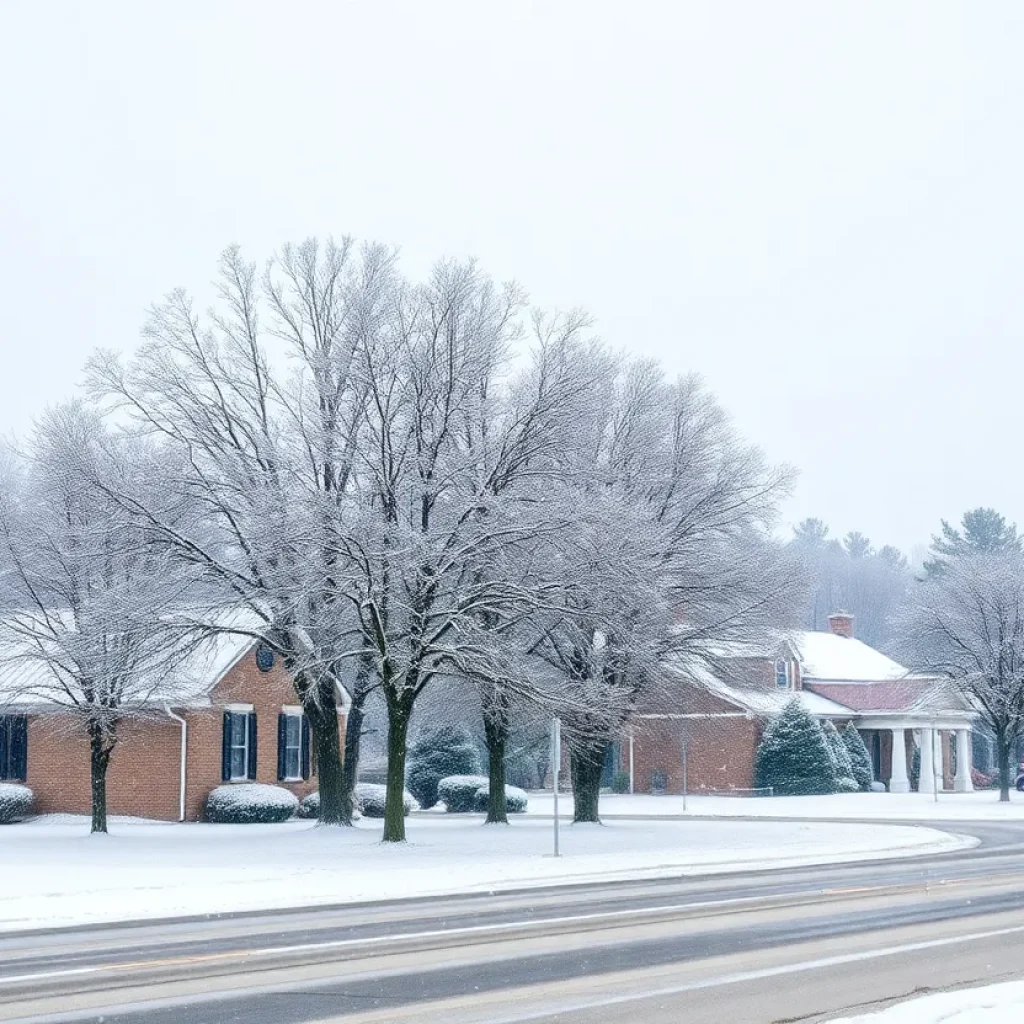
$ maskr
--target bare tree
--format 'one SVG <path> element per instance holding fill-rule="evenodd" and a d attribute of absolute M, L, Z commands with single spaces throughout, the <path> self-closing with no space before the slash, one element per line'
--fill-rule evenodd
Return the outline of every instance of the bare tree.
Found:
<path fill-rule="evenodd" d="M 98 353 L 89 366 L 92 391 L 127 411 L 138 429 L 159 436 L 166 451 L 164 502 L 138 502 L 113 491 L 123 505 L 229 602 L 242 603 L 263 621 L 258 636 L 282 656 L 312 727 L 320 785 L 320 821 L 328 823 L 351 823 L 351 788 L 346 783 L 338 726 L 338 684 L 341 662 L 365 648 L 356 615 L 342 593 L 347 538 L 342 535 L 361 397 L 350 374 L 354 355 L 374 331 L 379 297 L 388 293 L 392 254 L 378 247 L 356 248 L 347 238 L 340 243 L 308 241 L 295 248 L 287 246 L 268 265 L 262 280 L 234 247 L 220 261 L 217 305 L 203 322 L 184 291 L 176 291 L 152 310 L 145 332 L 149 340 L 126 368 L 111 353 Z M 280 364 L 290 358 L 291 374 Z M 270 308 L 264 323 L 261 306 Z"/>
<path fill-rule="evenodd" d="M 664 685 L 666 659 L 711 661 L 723 644 L 759 637 L 768 626 L 785 622 L 802 582 L 799 569 L 768 536 L 780 499 L 787 493 L 791 472 L 767 466 L 759 451 L 738 439 L 720 407 L 695 376 L 668 383 L 654 363 L 634 362 L 624 365 L 611 391 L 601 396 L 596 416 L 580 427 L 574 501 L 581 514 L 564 538 L 562 605 L 556 618 L 542 632 L 535 649 L 567 676 L 570 700 L 566 713 L 577 821 L 597 821 L 601 773 L 610 741 L 642 694 L 650 696 Z"/>
<path fill-rule="evenodd" d="M 41 418 L 20 461 L 21 473 L 0 488 L 0 575 L 17 603 L 0 620 L 0 667 L 8 677 L 8 688 L 19 701 L 42 707 L 73 734 L 85 734 L 89 744 L 93 832 L 107 832 L 106 776 L 123 720 L 160 714 L 166 701 L 190 696 L 168 688 L 169 666 L 188 639 L 174 624 L 175 615 L 187 596 L 190 580 L 177 571 L 172 563 L 94 482 L 117 478 L 124 487 L 139 485 L 138 475 L 153 468 L 108 436 L 99 420 L 76 403 L 52 409 Z"/>
<path fill-rule="evenodd" d="M 1015 543 L 993 550 L 967 550 L 946 554 L 941 569 L 915 585 L 899 622 L 899 631 L 904 638 L 904 659 L 916 669 L 946 676 L 994 733 L 999 767 L 1000 801 L 1007 802 L 1012 781 L 1010 762 L 1015 743 L 1024 730 L 1024 556 Z"/>

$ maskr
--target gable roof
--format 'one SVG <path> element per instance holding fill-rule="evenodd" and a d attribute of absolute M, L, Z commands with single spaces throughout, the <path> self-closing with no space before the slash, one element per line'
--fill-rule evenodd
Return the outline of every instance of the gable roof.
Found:
<path fill-rule="evenodd" d="M 909 676 L 909 670 L 856 638 L 845 638 L 829 632 L 803 630 L 790 634 L 789 638 L 801 663 L 803 677 L 807 679 L 849 682 L 877 682 L 903 679 Z"/>
<path fill-rule="evenodd" d="M 144 669 L 135 690 L 143 696 L 139 706 L 157 708 L 167 705 L 175 707 L 207 707 L 211 705 L 210 695 L 215 686 L 255 645 L 263 620 L 250 609 L 240 607 L 222 610 L 213 616 L 205 616 L 203 625 L 217 629 L 190 643 L 183 643 L 180 651 L 172 657 L 163 658 Z M 0 619 L 0 710 L 58 710 L 68 704 L 58 672 L 37 655 L 29 642 L 10 634 L 4 635 Z M 350 699 L 340 680 L 338 689 L 343 706 Z"/>

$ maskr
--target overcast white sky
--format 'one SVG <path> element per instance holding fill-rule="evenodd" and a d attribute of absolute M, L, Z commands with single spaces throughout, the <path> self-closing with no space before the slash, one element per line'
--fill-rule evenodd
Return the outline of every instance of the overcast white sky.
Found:
<path fill-rule="evenodd" d="M 1021 258 L 1024 241 L 1024 4 L 915 2 L 511 3 L 72 2 L 0 0 L 0 430 L 22 429 L 44 404 L 70 393 L 93 346 L 132 347 L 146 306 L 175 285 L 203 288 L 223 247 L 237 240 L 254 259 L 306 234 L 349 234 L 398 244 L 414 274 L 440 255 L 477 255 L 495 276 L 517 278 L 541 305 L 588 308 L 611 343 L 660 357 L 673 371 L 701 371 L 749 437 L 802 473 L 787 519 L 811 515 L 908 548 L 969 507 L 987 503 L 1024 523 Z"/>

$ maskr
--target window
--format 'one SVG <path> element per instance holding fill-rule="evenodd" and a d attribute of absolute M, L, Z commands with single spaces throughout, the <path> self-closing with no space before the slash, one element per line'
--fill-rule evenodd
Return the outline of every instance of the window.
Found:
<path fill-rule="evenodd" d="M 235 781 L 256 778 L 256 761 L 257 745 L 256 714 L 250 711 L 226 711 L 224 715 L 223 728 L 222 774 L 223 781 Z"/>
<path fill-rule="evenodd" d="M 278 719 L 278 779 L 284 781 L 297 781 L 307 779 L 310 774 L 310 732 L 308 719 L 299 709 L 282 711 Z"/>
<path fill-rule="evenodd" d="M 776 660 L 775 665 L 775 681 L 777 689 L 788 689 L 790 684 L 789 664 L 787 660 L 781 658 Z"/>
<path fill-rule="evenodd" d="M 10 715 L 0 716 L 0 781 L 25 781 L 27 774 L 27 720 L 26 716 Z"/>
<path fill-rule="evenodd" d="M 268 672 L 274 667 L 275 655 L 273 649 L 265 643 L 262 642 L 257 645 L 255 653 L 256 664 L 260 671 L 264 672 Z"/>

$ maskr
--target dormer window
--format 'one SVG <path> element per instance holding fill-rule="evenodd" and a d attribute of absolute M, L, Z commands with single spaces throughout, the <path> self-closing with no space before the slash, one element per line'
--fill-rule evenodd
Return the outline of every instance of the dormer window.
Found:
<path fill-rule="evenodd" d="M 790 689 L 790 674 L 789 663 L 786 659 L 780 658 L 775 661 L 775 681 L 777 689 Z"/>

